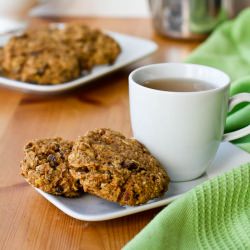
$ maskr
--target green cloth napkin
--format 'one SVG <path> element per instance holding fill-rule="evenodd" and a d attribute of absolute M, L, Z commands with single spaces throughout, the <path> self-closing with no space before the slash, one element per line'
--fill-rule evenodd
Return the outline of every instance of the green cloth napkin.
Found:
<path fill-rule="evenodd" d="M 233 81 L 231 87 L 230 96 L 243 92 L 250 92 L 250 9 L 246 9 L 234 20 L 225 22 L 214 31 L 212 35 L 187 58 L 186 62 L 206 65 L 221 69 L 229 75 Z M 244 127 L 250 124 L 250 104 L 246 103 L 238 105 L 233 111 L 229 113 L 226 123 L 225 132 L 230 132 Z M 250 134 L 240 139 L 235 140 L 234 143 L 246 151 L 250 152 Z"/>
<path fill-rule="evenodd" d="M 234 169 L 227 173 L 217 177 L 195 188 L 182 196 L 159 213 L 137 236 L 124 247 L 124 250 L 156 250 L 193 249 L 191 250 L 202 249 L 224 250 L 231 249 L 250 249 L 250 163 Z"/>

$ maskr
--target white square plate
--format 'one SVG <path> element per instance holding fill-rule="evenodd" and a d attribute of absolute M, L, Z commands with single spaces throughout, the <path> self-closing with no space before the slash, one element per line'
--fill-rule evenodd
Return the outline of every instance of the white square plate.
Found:
<path fill-rule="evenodd" d="M 92 71 L 88 74 L 71 81 L 57 85 L 38 85 L 30 83 L 27 83 L 10 79 L 4 77 L 0 77 L 0 86 L 3 86 L 26 92 L 30 92 L 43 94 L 47 94 L 49 93 L 54 94 L 66 91 L 87 83 L 93 80 L 110 73 L 146 57 L 156 51 L 158 46 L 152 41 L 128 35 L 112 32 L 105 32 L 108 34 L 116 40 L 117 40 L 121 47 L 122 51 L 113 65 L 106 65 L 98 66 L 94 67 Z M 7 35 L 8 36 L 0 36 L 0 46 L 3 46 L 11 36 Z"/>
<path fill-rule="evenodd" d="M 186 182 L 175 182 L 170 183 L 169 189 L 163 197 L 150 201 L 144 205 L 133 207 L 119 205 L 102 199 L 92 195 L 86 194 L 79 198 L 65 198 L 48 194 L 36 188 L 38 192 L 59 209 L 68 215 L 79 220 L 92 221 L 101 221 L 120 217 L 136 213 L 158 207 L 168 204 L 187 191 L 209 179 L 210 179 L 244 163 L 250 162 L 250 154 L 249 154 L 233 145 L 227 142 L 223 142 L 220 146 L 215 160 L 213 164 L 203 176 L 195 180 Z"/>

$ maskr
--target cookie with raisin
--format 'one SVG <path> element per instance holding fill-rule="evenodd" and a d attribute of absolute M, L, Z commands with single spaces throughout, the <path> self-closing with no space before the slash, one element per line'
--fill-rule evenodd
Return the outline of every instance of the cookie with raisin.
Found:
<path fill-rule="evenodd" d="M 129 205 L 133 206 L 145 203 L 150 200 L 160 196 L 168 189 L 169 178 L 165 170 L 143 145 L 135 139 L 130 139 L 118 132 L 113 131 L 109 129 L 97 129 L 87 133 L 85 136 L 80 136 L 75 142 L 68 159 L 71 166 L 71 172 L 75 179 L 79 179 L 84 191 L 95 195 L 113 202 L 117 202 L 122 205 Z"/>
<path fill-rule="evenodd" d="M 82 189 L 79 183 L 71 174 L 69 170 L 68 157 L 72 149 L 73 143 L 70 141 L 65 140 L 61 138 L 52 138 L 50 139 L 45 139 L 35 140 L 30 142 L 25 146 L 24 151 L 24 158 L 21 164 L 21 174 L 26 180 L 29 183 L 33 186 L 42 190 L 45 192 L 56 195 L 61 195 L 67 197 L 77 197 L 82 193 Z"/>

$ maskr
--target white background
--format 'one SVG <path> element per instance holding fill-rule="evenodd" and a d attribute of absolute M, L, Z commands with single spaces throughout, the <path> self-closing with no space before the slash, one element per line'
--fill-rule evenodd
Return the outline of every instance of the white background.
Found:
<path fill-rule="evenodd" d="M 45 0 L 43 4 L 34 8 L 31 12 L 31 15 L 37 15 L 41 16 L 46 15 L 51 16 L 49 15 L 58 16 L 64 15 L 69 16 L 97 16 L 120 17 L 145 17 L 149 16 L 148 0 Z"/>

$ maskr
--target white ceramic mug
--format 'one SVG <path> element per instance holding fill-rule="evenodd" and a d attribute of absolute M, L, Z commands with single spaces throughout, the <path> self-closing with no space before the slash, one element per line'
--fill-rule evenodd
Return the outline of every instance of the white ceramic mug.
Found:
<path fill-rule="evenodd" d="M 224 128 L 227 112 L 240 102 L 250 101 L 250 94 L 245 93 L 239 94 L 229 99 L 230 77 L 221 71 L 210 67 L 199 65 L 180 63 L 164 63 L 145 66 L 134 70 L 129 76 L 129 89 L 130 111 L 132 126 L 134 137 L 144 144 L 166 169 L 172 181 L 186 181 L 194 179 L 202 175 L 214 159 L 221 140 L 232 140 L 250 134 L 250 125 L 232 133 L 224 134 Z M 214 88 L 198 92 L 172 92 L 153 89 L 144 86 L 145 81 L 168 78 L 189 78 L 203 81 L 212 84 Z"/>

